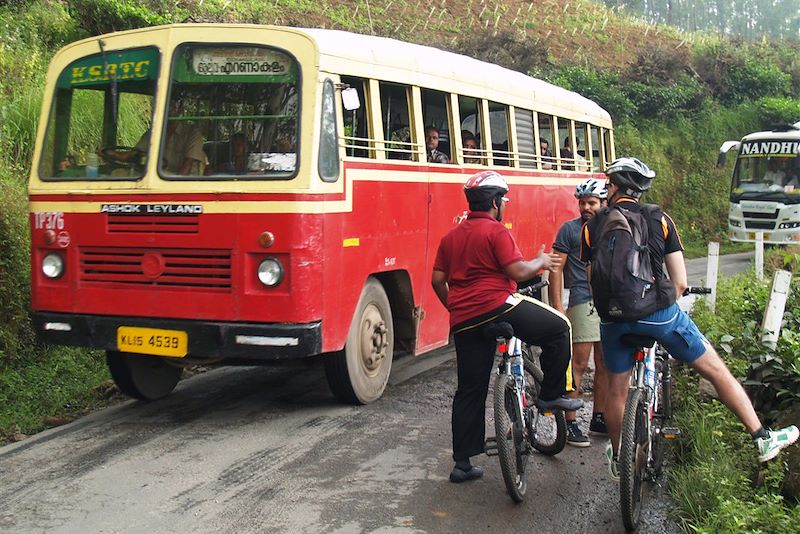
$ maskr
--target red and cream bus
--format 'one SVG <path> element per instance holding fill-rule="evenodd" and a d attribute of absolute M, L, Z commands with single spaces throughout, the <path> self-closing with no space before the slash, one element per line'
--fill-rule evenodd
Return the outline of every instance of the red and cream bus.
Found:
<path fill-rule="evenodd" d="M 512 206 L 505 221 L 529 257 L 543 244 L 550 245 L 560 224 L 575 215 L 574 186 L 591 175 L 598 175 L 614 155 L 610 115 L 585 97 L 516 72 L 448 52 L 389 39 L 330 30 L 243 25 L 192 24 L 147 28 L 85 39 L 60 50 L 50 67 L 29 185 L 32 247 L 32 295 L 36 330 L 48 342 L 104 349 L 113 378 L 124 393 L 142 400 L 159 398 L 172 391 L 186 363 L 252 365 L 272 360 L 321 356 L 333 394 L 345 402 L 368 403 L 382 396 L 395 355 L 419 355 L 448 343 L 448 316 L 429 286 L 432 265 L 440 237 L 466 215 L 462 186 L 468 175 L 485 168 L 497 168 L 510 182 Z M 451 163 L 427 163 L 424 131 L 431 125 L 440 131 L 439 148 Z M 462 137 L 468 132 L 479 144 L 465 153 Z M 553 156 L 541 154 L 539 139 L 548 140 Z M 566 144 L 574 157 L 562 158 L 558 149 Z"/>

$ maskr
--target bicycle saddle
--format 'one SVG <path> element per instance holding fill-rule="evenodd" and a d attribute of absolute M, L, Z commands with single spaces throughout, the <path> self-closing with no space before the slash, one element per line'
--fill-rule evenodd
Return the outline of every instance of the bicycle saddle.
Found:
<path fill-rule="evenodd" d="M 507 322 L 493 322 L 483 327 L 482 331 L 485 336 L 494 339 L 501 337 L 507 340 L 514 336 L 513 326 Z"/>
<path fill-rule="evenodd" d="M 636 334 L 623 334 L 620 339 L 623 344 L 624 345 L 631 348 L 647 347 L 651 347 L 656 343 L 656 339 L 652 337 Z"/>

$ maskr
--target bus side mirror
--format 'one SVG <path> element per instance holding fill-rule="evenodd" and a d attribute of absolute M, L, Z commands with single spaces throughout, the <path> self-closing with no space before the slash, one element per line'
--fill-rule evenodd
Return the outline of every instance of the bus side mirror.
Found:
<path fill-rule="evenodd" d="M 727 152 L 731 150 L 739 151 L 740 145 L 740 141 L 726 141 L 720 148 L 717 163 L 717 167 L 721 167 L 725 165 L 726 161 Z"/>
<path fill-rule="evenodd" d="M 342 90 L 341 95 L 344 109 L 348 111 L 352 111 L 360 108 L 360 102 L 358 92 L 356 89 L 351 87 Z"/>

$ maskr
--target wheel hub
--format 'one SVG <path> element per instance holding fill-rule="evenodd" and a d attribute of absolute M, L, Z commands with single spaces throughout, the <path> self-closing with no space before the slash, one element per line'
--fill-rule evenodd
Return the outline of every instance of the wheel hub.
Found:
<path fill-rule="evenodd" d="M 387 355 L 388 339 L 388 330 L 385 321 L 377 307 L 370 305 L 364 311 L 362 318 L 360 332 L 360 347 L 361 359 L 365 369 L 371 374 L 375 374 L 381 366 Z"/>

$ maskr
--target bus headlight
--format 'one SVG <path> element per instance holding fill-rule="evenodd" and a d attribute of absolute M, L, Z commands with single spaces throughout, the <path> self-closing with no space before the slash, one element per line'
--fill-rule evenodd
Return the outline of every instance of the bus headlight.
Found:
<path fill-rule="evenodd" d="M 733 219 L 729 219 L 729 222 L 730 226 L 737 227 L 741 227 L 741 223 L 739 220 Z"/>
<path fill-rule="evenodd" d="M 787 229 L 800 228 L 800 222 L 784 222 L 779 224 L 778 228 L 781 229 Z"/>
<path fill-rule="evenodd" d="M 64 261 L 60 254 L 54 253 L 49 253 L 43 258 L 41 266 L 42 273 L 48 278 L 52 279 L 56 279 L 62 276 L 64 272 Z"/>
<path fill-rule="evenodd" d="M 257 273 L 259 281 L 263 284 L 268 287 L 276 286 L 282 281 L 284 273 L 283 267 L 280 261 L 274 258 L 266 258 L 259 264 Z"/>

